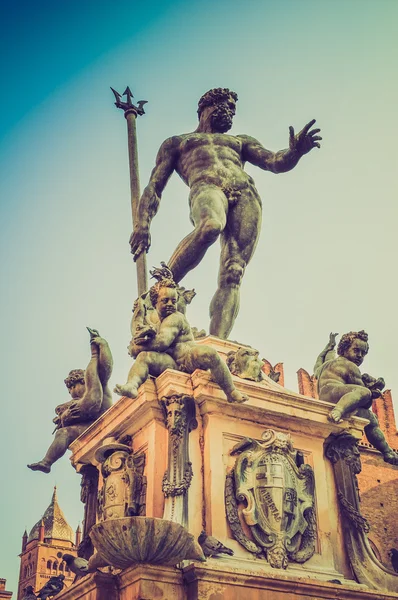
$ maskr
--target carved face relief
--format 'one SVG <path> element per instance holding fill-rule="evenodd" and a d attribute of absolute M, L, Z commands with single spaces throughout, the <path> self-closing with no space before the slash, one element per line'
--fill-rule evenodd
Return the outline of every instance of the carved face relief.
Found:
<path fill-rule="evenodd" d="M 358 366 L 362 364 L 365 357 L 368 351 L 368 344 L 364 341 L 356 338 L 345 351 L 343 355 L 347 360 L 349 360 Z"/>
<path fill-rule="evenodd" d="M 156 309 L 161 320 L 172 314 L 176 312 L 177 308 L 177 303 L 178 297 L 176 289 L 172 288 L 164 287 L 160 288 L 156 305 Z"/>
<path fill-rule="evenodd" d="M 177 434 L 182 433 L 185 426 L 186 416 L 183 407 L 180 403 L 176 402 L 171 402 L 166 409 L 167 426 L 171 434 Z"/>
<path fill-rule="evenodd" d="M 282 544 L 276 546 L 270 549 L 267 553 L 267 558 L 269 563 L 271 567 L 276 568 L 281 568 L 286 569 L 288 565 L 288 560 L 286 551 Z"/>
<path fill-rule="evenodd" d="M 228 362 L 231 372 L 236 375 L 242 378 L 255 381 L 259 381 L 263 380 L 262 369 L 264 362 L 259 359 L 259 354 L 256 349 L 242 347 L 234 355 Z"/>

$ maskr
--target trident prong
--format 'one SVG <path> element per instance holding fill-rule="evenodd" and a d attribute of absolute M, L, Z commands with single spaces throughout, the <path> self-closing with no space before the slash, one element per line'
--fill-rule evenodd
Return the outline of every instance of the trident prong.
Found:
<path fill-rule="evenodd" d="M 125 112 L 130 110 L 134 111 L 137 115 L 141 115 L 146 114 L 142 106 L 148 102 L 146 101 L 141 101 L 137 102 L 137 106 L 134 105 L 132 101 L 133 95 L 129 87 L 127 85 L 126 89 L 122 95 L 117 92 L 116 90 L 111 87 L 111 89 L 116 99 L 115 106 L 125 111 Z M 122 96 L 126 96 L 127 100 L 126 102 L 121 100 Z"/>

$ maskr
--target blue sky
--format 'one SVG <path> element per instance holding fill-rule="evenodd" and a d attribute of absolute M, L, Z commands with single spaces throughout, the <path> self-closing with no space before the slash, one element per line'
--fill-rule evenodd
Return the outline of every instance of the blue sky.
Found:
<path fill-rule="evenodd" d="M 245 276 L 240 313 L 231 337 L 254 346 L 273 363 L 284 361 L 287 386 L 296 390 L 295 373 L 301 366 L 310 371 L 331 330 L 341 332 L 365 328 L 370 334 L 370 352 L 363 368 L 383 377 L 398 398 L 396 301 L 397 297 L 397 135 L 396 28 L 398 5 L 394 0 L 272 1 L 164 2 L 143 3 L 71 0 L 67 2 L 2 2 L 0 9 L 3 88 L 0 116 L 0 203 L 2 262 L 1 329 L 3 337 L 1 437 L 3 498 L 0 575 L 8 579 L 8 589 L 16 590 L 21 534 L 35 524 L 49 503 L 56 482 L 60 504 L 73 528 L 82 517 L 79 481 L 65 456 L 48 476 L 28 471 L 26 463 L 40 459 L 51 440 L 53 408 L 68 398 L 63 380 L 70 369 L 87 365 L 89 354 L 87 325 L 97 328 L 110 343 L 116 362 L 111 384 L 123 382 L 131 363 L 126 351 L 132 305 L 136 294 L 134 268 L 127 243 L 131 228 L 125 121 L 114 105 L 109 85 L 121 91 L 129 84 L 136 98 L 150 101 L 138 124 L 141 187 L 147 182 L 159 145 L 168 136 L 195 129 L 198 98 L 211 87 L 230 87 L 240 95 L 232 134 L 245 133 L 258 138 L 269 150 L 286 148 L 289 124 L 298 129 L 315 117 L 324 137 L 321 150 L 314 150 L 290 173 L 277 176 L 249 167 L 264 202 L 264 217 L 260 243 Z M 177 177 L 171 178 L 152 228 L 153 244 L 147 262 L 151 266 L 168 259 L 180 239 L 190 231 L 186 188 Z M 183 284 L 198 291 L 188 313 L 192 325 L 208 328 L 207 307 L 215 289 L 219 248 L 216 243 L 198 269 L 187 277 Z"/>

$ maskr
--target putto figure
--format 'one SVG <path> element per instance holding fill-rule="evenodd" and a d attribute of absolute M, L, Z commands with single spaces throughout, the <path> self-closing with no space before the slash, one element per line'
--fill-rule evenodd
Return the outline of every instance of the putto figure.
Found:
<path fill-rule="evenodd" d="M 330 412 L 328 419 L 336 424 L 355 411 L 358 416 L 368 419 L 370 423 L 364 429 L 369 443 L 382 453 L 385 461 L 392 464 L 398 464 L 398 455 L 388 444 L 379 426 L 378 419 L 371 409 L 373 399 L 379 397 L 385 384 L 382 378 L 376 379 L 367 374 L 361 375 L 359 368 L 369 350 L 368 335 L 365 331 L 349 332 L 342 336 L 337 349 L 337 357 L 334 351 L 336 334 L 331 333 L 328 344 L 318 357 L 314 369 L 314 373 L 318 380 L 319 399 L 336 404 L 335 408 Z"/>
<path fill-rule="evenodd" d="M 238 94 L 226 88 L 217 88 L 209 91 L 200 98 L 198 107 L 199 125 L 194 132 L 171 137 L 162 144 L 148 185 L 143 193 L 138 206 L 137 219 L 130 241 L 132 253 L 135 259 L 150 248 L 150 224 L 157 211 L 163 190 L 174 169 L 190 189 L 189 199 L 190 217 L 195 229 L 183 239 L 168 262 L 176 283 L 180 282 L 188 272 L 198 265 L 211 245 L 221 236 L 221 252 L 218 288 L 210 306 L 210 333 L 221 338 L 227 338 L 232 328 L 239 309 L 239 290 L 245 269 L 252 257 L 256 247 L 261 225 L 261 201 L 252 179 L 244 170 L 245 161 L 274 173 L 282 173 L 294 168 L 302 156 L 320 145 L 319 129 L 311 129 L 316 120 L 310 121 L 296 136 L 293 127 L 289 128 L 289 148 L 275 153 L 266 149 L 255 139 L 246 135 L 230 136 L 225 133 L 231 129 Z"/>
<path fill-rule="evenodd" d="M 167 269 L 167 278 L 164 266 L 162 272 L 155 269 L 152 273 L 159 278 L 158 282 L 149 289 L 150 299 L 158 314 L 158 324 L 145 326 L 145 303 L 139 298 L 134 308 L 138 323 L 132 323 L 132 331 L 137 333 L 129 346 L 130 354 L 136 359 L 129 373 L 127 383 L 123 385 L 117 385 L 114 390 L 118 395 L 137 398 L 139 388 L 147 379 L 149 375 L 156 377 L 169 368 L 192 373 L 197 369 L 210 370 L 213 378 L 224 391 L 229 402 L 244 402 L 249 399 L 235 388 L 229 370 L 216 351 L 210 346 L 198 345 L 195 341 L 189 324 L 184 314 L 177 310 L 178 297 L 177 286 L 172 277 L 171 271 Z"/>
<path fill-rule="evenodd" d="M 112 355 L 107 341 L 99 336 L 98 331 L 87 328 L 90 334 L 91 358 L 86 370 L 76 369 L 71 371 L 65 381 L 67 387 L 72 400 L 56 407 L 55 411 L 57 416 L 52 420 L 56 424 L 55 437 L 45 456 L 41 461 L 27 465 L 30 469 L 49 473 L 53 463 L 63 456 L 71 443 L 80 435 L 102 414 L 112 405 L 112 398 L 108 383 L 112 372 L 113 364 Z"/>

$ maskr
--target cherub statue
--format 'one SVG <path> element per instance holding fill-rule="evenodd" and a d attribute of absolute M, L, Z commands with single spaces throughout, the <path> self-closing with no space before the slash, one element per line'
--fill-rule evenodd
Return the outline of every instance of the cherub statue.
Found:
<path fill-rule="evenodd" d="M 136 359 L 129 373 L 127 383 L 123 385 L 117 385 L 114 390 L 118 395 L 137 398 L 139 388 L 147 379 L 149 375 L 156 377 L 169 368 L 183 371 L 190 373 L 197 369 L 210 370 L 214 379 L 225 393 L 229 402 L 244 402 L 249 399 L 235 388 L 229 370 L 216 351 L 210 346 L 198 345 L 195 341 L 189 324 L 184 314 L 178 310 L 178 299 L 177 286 L 173 279 L 171 271 L 164 265 L 162 269 L 151 272 L 159 281 L 149 289 L 149 295 L 152 305 L 156 310 L 158 318 L 158 323 L 149 324 L 146 318 L 146 306 L 138 300 L 135 309 L 135 319 L 132 326 L 133 338 L 129 348 L 130 354 Z"/>
<path fill-rule="evenodd" d="M 236 351 L 230 351 L 227 356 L 227 364 L 232 374 L 236 375 L 241 378 L 259 382 L 264 379 L 264 375 L 262 369 L 264 361 L 259 359 L 259 352 L 253 348 L 244 346 L 246 347 L 241 347 Z"/>
<path fill-rule="evenodd" d="M 356 415 L 370 420 L 364 430 L 369 443 L 381 452 L 386 462 L 398 465 L 398 455 L 388 444 L 379 426 L 378 419 L 371 409 L 373 399 L 379 397 L 385 384 L 382 378 L 376 379 L 367 374 L 361 375 L 359 368 L 369 350 L 368 335 L 365 331 L 349 332 L 342 336 L 337 349 L 337 358 L 334 349 L 336 343 L 335 339 L 338 334 L 331 333 L 328 344 L 318 357 L 314 369 L 314 373 L 318 380 L 319 399 L 336 404 L 335 408 L 329 413 L 329 421 L 338 423 L 356 410 Z"/>
<path fill-rule="evenodd" d="M 132 341 L 128 348 L 129 352 L 133 357 L 130 346 L 134 344 L 134 340 L 139 343 L 140 341 L 145 340 L 148 336 L 153 338 L 159 325 L 159 316 L 155 308 L 152 304 L 149 291 L 143 294 L 135 301 L 133 309 L 133 315 L 131 325 L 131 329 Z M 186 311 L 187 305 L 191 303 L 196 294 L 195 289 L 187 290 L 181 286 L 176 286 L 177 296 L 177 311 L 185 315 Z M 151 275 L 158 280 L 172 276 L 171 272 L 165 263 L 161 261 L 161 268 L 155 268 L 150 271 Z"/>
<path fill-rule="evenodd" d="M 71 371 L 65 381 L 67 387 L 72 400 L 56 407 L 55 411 L 57 416 L 52 420 L 56 424 L 55 437 L 45 456 L 41 461 L 27 465 L 31 469 L 49 473 L 53 463 L 63 456 L 70 444 L 86 430 L 92 423 L 112 405 L 112 398 L 108 383 L 112 372 L 113 364 L 112 355 L 107 341 L 100 336 L 98 331 L 87 328 L 90 334 L 91 358 L 86 370 L 76 369 Z"/>

